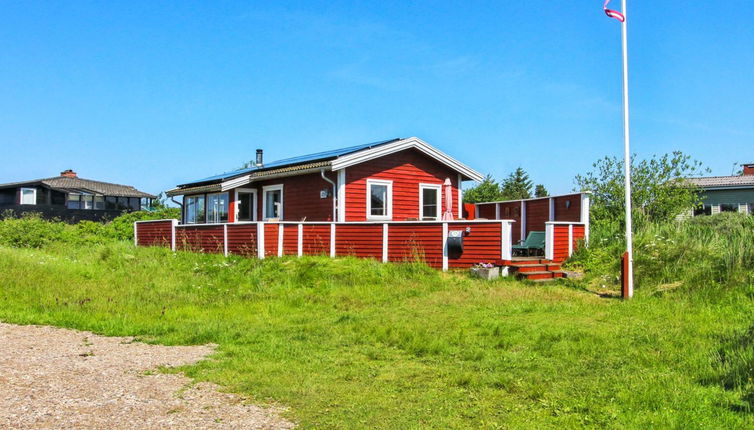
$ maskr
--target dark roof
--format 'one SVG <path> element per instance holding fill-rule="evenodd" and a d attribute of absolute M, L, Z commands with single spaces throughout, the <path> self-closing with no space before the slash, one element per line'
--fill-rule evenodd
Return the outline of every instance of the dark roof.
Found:
<path fill-rule="evenodd" d="M 157 198 L 155 196 L 138 190 L 132 186 L 116 184 L 98 181 L 75 177 L 59 176 L 55 177 L 26 181 L 0 184 L 0 188 L 5 188 L 29 186 L 40 185 L 59 191 L 69 193 L 80 193 L 100 195 L 122 197 Z"/>
<path fill-rule="evenodd" d="M 263 171 L 271 169 L 276 169 L 301 164 L 335 159 L 341 156 L 351 154 L 363 150 L 372 148 L 400 140 L 400 138 L 395 138 L 386 140 L 321 152 L 300 156 L 279 160 L 269 163 L 264 163 L 262 167 L 258 167 L 254 166 L 225 173 L 193 181 L 178 185 L 177 187 L 194 186 L 201 184 L 219 182 L 249 173 L 257 171 Z"/>
<path fill-rule="evenodd" d="M 701 188 L 732 187 L 750 187 L 754 188 L 754 175 L 743 175 L 739 176 L 719 176 L 695 178 L 686 178 L 685 181 Z"/>

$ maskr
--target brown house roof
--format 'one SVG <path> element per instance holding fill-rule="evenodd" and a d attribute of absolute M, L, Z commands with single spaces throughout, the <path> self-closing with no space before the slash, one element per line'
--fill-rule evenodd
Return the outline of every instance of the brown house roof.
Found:
<path fill-rule="evenodd" d="M 741 176 L 720 176 L 696 178 L 686 178 L 685 181 L 701 188 L 730 187 L 754 187 L 754 175 L 743 175 Z"/>
<path fill-rule="evenodd" d="M 132 186 L 104 182 L 75 177 L 59 176 L 55 177 L 26 181 L 0 184 L 0 188 L 11 188 L 40 185 L 59 191 L 69 193 L 86 193 L 99 195 L 123 197 L 156 198 L 156 196 L 138 190 Z"/>

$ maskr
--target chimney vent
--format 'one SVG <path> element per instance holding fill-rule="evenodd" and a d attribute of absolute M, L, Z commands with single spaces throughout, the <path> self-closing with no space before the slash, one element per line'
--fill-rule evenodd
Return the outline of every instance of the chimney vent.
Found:
<path fill-rule="evenodd" d="M 256 167 L 262 167 L 263 165 L 263 150 L 261 149 L 257 149 L 256 152 L 256 163 L 255 161 Z"/>
<path fill-rule="evenodd" d="M 754 175 L 754 163 L 747 163 L 742 165 L 743 167 L 743 175 Z"/>
<path fill-rule="evenodd" d="M 69 169 L 62 171 L 60 174 L 60 176 L 71 178 L 75 178 L 77 177 L 77 173 L 74 171 L 70 169 Z"/>

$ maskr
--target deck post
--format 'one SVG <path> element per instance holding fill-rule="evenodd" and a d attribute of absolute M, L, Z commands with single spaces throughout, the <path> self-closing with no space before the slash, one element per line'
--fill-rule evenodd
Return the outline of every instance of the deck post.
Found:
<path fill-rule="evenodd" d="M 138 221 L 135 221 L 133 224 L 134 243 L 134 246 L 138 246 L 138 238 L 137 229 Z"/>
<path fill-rule="evenodd" d="M 545 240 L 545 259 L 552 261 L 554 257 L 554 235 L 555 225 L 548 221 L 545 226 L 545 231 L 546 235 Z"/>
<path fill-rule="evenodd" d="M 448 253 L 447 245 L 448 233 L 448 223 L 443 221 L 442 226 L 442 270 L 447 271 L 449 266 Z"/>
<path fill-rule="evenodd" d="M 572 255 L 573 251 L 573 224 L 569 224 L 568 227 L 568 254 L 569 258 Z"/>
<path fill-rule="evenodd" d="M 171 249 L 174 253 L 176 250 L 176 238 L 177 226 L 179 221 L 176 219 L 172 219 L 171 226 Z"/>
<path fill-rule="evenodd" d="M 283 248 L 284 228 L 284 224 L 280 223 L 278 225 L 278 247 L 277 254 L 280 258 L 283 254 Z"/>
<path fill-rule="evenodd" d="M 263 259 L 265 258 L 265 244 L 264 246 L 265 236 L 264 232 L 265 222 L 257 222 L 257 238 L 258 258 Z"/>
<path fill-rule="evenodd" d="M 336 256 L 336 227 L 335 222 L 331 223 L 330 238 L 330 256 L 331 258 Z"/>
<path fill-rule="evenodd" d="M 581 193 L 581 213 L 580 217 L 583 224 L 584 222 L 585 232 L 585 246 L 589 246 L 590 226 L 590 197 L 588 193 Z"/>
<path fill-rule="evenodd" d="M 508 261 L 512 260 L 512 225 L 510 221 L 502 221 L 501 224 L 501 259 Z"/>
<path fill-rule="evenodd" d="M 227 224 L 223 224 L 223 252 L 225 257 L 229 256 L 228 255 L 228 224 L 226 223 Z"/>
<path fill-rule="evenodd" d="M 496 203 L 495 206 L 495 219 L 500 219 L 501 217 L 501 208 L 500 203 Z"/>
<path fill-rule="evenodd" d="M 300 258 L 303 254 L 303 223 L 299 223 L 298 226 L 297 247 L 297 254 Z"/>
<path fill-rule="evenodd" d="M 382 259 L 383 263 L 388 262 L 388 246 L 389 238 L 388 234 L 389 224 L 384 222 L 383 227 L 383 238 Z"/>
<path fill-rule="evenodd" d="M 554 198 L 550 197 L 548 200 L 549 208 L 549 213 L 548 217 L 549 217 L 548 221 L 556 221 L 555 216 L 555 205 Z"/>
<path fill-rule="evenodd" d="M 526 240 L 526 231 L 527 227 L 526 216 L 526 203 L 523 199 L 520 202 L 521 207 L 520 214 L 521 227 L 519 228 L 521 229 L 520 236 L 520 240 Z"/>

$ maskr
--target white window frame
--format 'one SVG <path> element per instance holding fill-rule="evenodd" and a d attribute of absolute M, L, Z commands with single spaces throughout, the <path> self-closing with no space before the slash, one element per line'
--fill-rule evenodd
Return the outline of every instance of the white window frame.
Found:
<path fill-rule="evenodd" d="M 36 188 L 32 188 L 22 187 L 24 188 L 20 188 L 19 195 L 19 204 L 24 205 L 36 205 L 37 199 L 37 190 Z M 26 191 L 31 190 L 33 193 L 33 203 L 23 203 L 23 196 L 25 189 Z"/>
<path fill-rule="evenodd" d="M 255 188 L 239 188 L 234 191 L 235 206 L 234 221 L 235 222 L 250 222 L 246 220 L 239 221 L 240 203 L 240 193 L 248 193 L 253 195 L 252 199 L 253 203 L 252 212 L 252 222 L 256 222 L 258 217 L 258 190 Z"/>
<path fill-rule="evenodd" d="M 207 219 L 207 194 L 193 194 L 184 196 L 183 204 L 183 220 L 184 224 L 190 225 L 195 224 L 202 224 L 206 223 Z M 193 198 L 197 199 L 201 197 L 203 200 L 203 205 L 204 219 L 198 222 L 195 219 L 194 222 L 189 222 L 188 217 L 188 200 Z M 116 208 L 117 206 L 117 200 L 116 202 Z"/>
<path fill-rule="evenodd" d="M 435 190 L 437 195 L 437 216 L 430 220 L 440 220 L 442 217 L 443 208 L 442 195 L 442 184 L 433 184 L 419 183 L 419 220 L 424 222 L 425 218 L 423 205 L 424 207 L 423 195 L 424 197 L 424 190 L 428 189 Z M 427 219 L 428 221 L 431 219 Z"/>
<path fill-rule="evenodd" d="M 267 214 L 267 200 L 266 195 L 268 192 L 280 190 L 280 210 L 277 218 L 280 220 L 284 220 L 284 188 L 283 184 L 275 184 L 277 185 L 262 186 L 262 217 L 264 221 L 271 219 L 266 216 Z"/>
<path fill-rule="evenodd" d="M 218 224 L 227 223 L 227 218 L 225 222 L 219 221 L 210 220 L 209 216 L 210 212 L 209 201 L 211 196 L 216 196 L 224 194 L 227 194 L 227 200 L 228 198 L 227 207 L 227 216 L 230 217 L 230 200 L 231 196 L 230 192 L 224 191 L 219 192 L 209 193 L 205 194 L 205 223 L 210 224 Z"/>
<path fill-rule="evenodd" d="M 393 194 L 392 189 L 393 181 L 389 180 L 373 179 L 367 179 L 366 184 L 366 220 L 392 220 L 393 214 Z M 387 186 L 387 196 L 386 209 L 387 215 L 371 215 L 371 186 L 373 185 Z"/>

